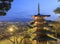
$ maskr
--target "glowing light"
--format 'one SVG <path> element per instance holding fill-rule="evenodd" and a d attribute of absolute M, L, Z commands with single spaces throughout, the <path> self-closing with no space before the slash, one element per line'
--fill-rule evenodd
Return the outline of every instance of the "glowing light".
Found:
<path fill-rule="evenodd" d="M 44 28 L 44 29 L 49 30 L 49 28 L 45 27 Z"/>
<path fill-rule="evenodd" d="M 45 22 L 35 22 L 35 24 L 43 24 Z"/>
<path fill-rule="evenodd" d="M 13 32 L 15 30 L 12 28 L 10 28 L 9 31 Z"/>
<path fill-rule="evenodd" d="M 39 22 L 34 22 L 37 23 Z"/>
<path fill-rule="evenodd" d="M 18 27 L 14 25 L 12 25 L 7 28 L 8 30 L 6 31 L 12 33 L 18 30 Z"/>

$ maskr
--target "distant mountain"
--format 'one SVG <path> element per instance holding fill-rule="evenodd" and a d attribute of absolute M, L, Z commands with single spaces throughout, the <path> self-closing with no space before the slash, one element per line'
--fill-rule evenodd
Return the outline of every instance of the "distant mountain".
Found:
<path fill-rule="evenodd" d="M 0 21 L 4 21 L 15 22 L 28 22 L 34 19 L 28 18 L 4 18 L 2 19 L 1 17 Z"/>

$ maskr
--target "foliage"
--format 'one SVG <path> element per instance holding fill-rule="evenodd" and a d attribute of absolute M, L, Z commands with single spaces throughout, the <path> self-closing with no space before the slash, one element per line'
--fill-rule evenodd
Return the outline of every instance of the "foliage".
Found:
<path fill-rule="evenodd" d="M 0 0 L 1 4 L 0 2 L 0 16 L 2 16 L 6 15 L 6 14 L 11 7 L 11 2 L 14 0 Z"/>
<path fill-rule="evenodd" d="M 60 7 L 58 7 L 54 10 L 55 14 L 60 14 Z"/>
<path fill-rule="evenodd" d="M 54 11 L 55 14 L 60 14 L 60 7 L 57 7 Z M 57 1 L 60 2 L 60 0 Z"/>
<path fill-rule="evenodd" d="M 60 0 L 57 1 L 59 2 Z"/>

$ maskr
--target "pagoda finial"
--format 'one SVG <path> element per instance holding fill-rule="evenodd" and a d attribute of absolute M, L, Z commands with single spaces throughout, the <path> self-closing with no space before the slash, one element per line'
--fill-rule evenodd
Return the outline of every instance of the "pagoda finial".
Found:
<path fill-rule="evenodd" d="M 38 14 L 40 14 L 40 4 L 38 2 Z"/>

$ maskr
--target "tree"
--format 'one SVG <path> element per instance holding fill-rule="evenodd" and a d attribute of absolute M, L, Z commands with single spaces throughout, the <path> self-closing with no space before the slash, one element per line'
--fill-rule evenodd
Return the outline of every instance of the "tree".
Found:
<path fill-rule="evenodd" d="M 0 2 L 0 16 L 2 16 L 6 15 L 6 14 L 11 7 L 11 2 L 14 0 L 0 0 L 1 4 Z"/>
<path fill-rule="evenodd" d="M 55 14 L 60 14 L 60 7 L 58 7 L 54 10 Z"/>
<path fill-rule="evenodd" d="M 30 39 L 29 37 L 31 33 L 30 33 L 30 31 L 27 30 L 30 30 L 30 28 L 28 28 L 28 26 L 25 26 L 25 23 L 24 26 L 23 25 L 17 25 L 16 23 L 15 25 L 8 25 L 8 26 L 4 26 L 8 28 L 3 28 L 6 29 L 5 31 L 0 34 L 0 35 L 2 35 L 0 36 L 1 39 L 0 40 L 4 40 L 6 39 L 11 42 L 12 44 L 22 44 L 22 42 L 26 42 L 26 44 L 30 43 Z M 3 36 L 2 38 L 1 36 Z M 25 40 L 27 40 L 25 41 Z M 29 32 L 29 33 L 28 33 Z M 28 42 L 27 41 L 28 41 Z"/>
<path fill-rule="evenodd" d="M 59 1 L 60 1 L 60 0 L 57 0 Z"/>
<path fill-rule="evenodd" d="M 60 14 L 60 7 L 57 7 L 54 11 L 55 14 Z M 60 2 L 60 0 L 57 1 Z"/>

